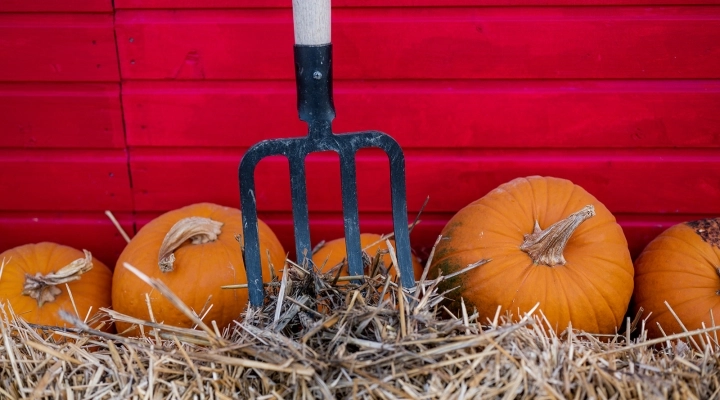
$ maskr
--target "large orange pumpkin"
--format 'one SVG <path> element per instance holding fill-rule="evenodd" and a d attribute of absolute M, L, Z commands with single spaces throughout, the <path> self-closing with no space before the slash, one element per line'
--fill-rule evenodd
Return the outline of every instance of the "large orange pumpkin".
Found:
<path fill-rule="evenodd" d="M 179 327 L 190 327 L 194 324 L 160 293 L 154 290 L 122 265 L 128 263 L 150 277 L 161 280 L 189 307 L 199 314 L 211 304 L 211 308 L 203 320 L 209 324 L 213 319 L 222 329 L 240 317 L 248 302 L 247 289 L 223 290 L 222 285 L 247 283 L 241 247 L 235 235 L 242 235 L 242 218 L 239 210 L 210 203 L 198 203 L 168 212 L 156 218 L 142 228 L 127 246 L 118 259 L 113 280 L 112 304 L 114 309 L 121 313 L 145 320 L 150 320 L 145 294 L 149 294 L 153 315 L 156 321 Z M 264 222 L 258 221 L 262 260 L 263 280 L 270 281 L 269 261 L 279 274 L 284 265 L 285 253 L 281 244 L 271 229 Z M 117 322 L 117 332 L 133 335 L 140 334 L 138 329 L 130 329 L 130 324 Z"/>
<path fill-rule="evenodd" d="M 613 334 L 622 322 L 633 290 L 633 266 L 623 231 L 607 208 L 584 189 L 565 179 L 533 176 L 515 179 L 498 187 L 454 215 L 442 231 L 443 238 L 436 250 L 431 270 L 433 277 L 440 271 L 447 276 L 483 259 L 491 260 L 485 264 L 447 280 L 440 287 L 441 291 L 460 287 L 447 295 L 458 303 L 461 295 L 470 307 L 475 306 L 483 322 L 493 318 L 498 307 L 518 318 L 537 304 L 555 331 L 565 330 L 571 322 L 573 328 L 595 333 Z"/>
<path fill-rule="evenodd" d="M 345 259 L 347 255 L 346 250 L 345 238 L 339 238 L 327 242 L 313 254 L 312 259 L 314 264 L 320 268 L 320 272 L 325 273 L 329 271 L 334 267 L 342 263 L 340 274 L 342 276 L 349 276 L 347 260 Z M 383 237 L 378 234 L 368 233 L 364 233 L 360 235 L 361 248 L 372 260 L 379 251 L 387 251 L 388 249 L 385 240 L 379 240 Z M 390 253 L 382 255 L 381 259 L 384 267 L 389 269 L 388 274 L 394 279 L 397 275 L 396 269 L 391 267 L 392 259 Z M 413 256 L 413 268 L 415 279 L 420 279 L 423 271 L 424 267 L 417 258 Z M 390 240 L 391 246 L 395 246 L 394 240 Z M 365 271 L 366 275 L 372 271 Z"/>
<path fill-rule="evenodd" d="M 0 303 L 9 303 L 16 315 L 33 324 L 64 327 L 73 327 L 58 315 L 60 310 L 76 315 L 84 321 L 89 312 L 91 317 L 102 307 L 109 308 L 111 304 L 110 294 L 112 273 L 110 269 L 91 255 L 88 251 L 80 251 L 71 247 L 48 242 L 28 244 L 7 250 L 0 255 L 0 263 L 5 263 L 0 280 Z M 111 325 L 104 321 L 90 327 L 110 330 Z"/>
<path fill-rule="evenodd" d="M 720 217 L 678 224 L 666 230 L 646 246 L 635 262 L 635 286 L 633 305 L 636 314 L 641 306 L 645 316 L 651 313 L 646 323 L 649 337 L 662 337 L 662 330 L 668 335 L 684 331 L 665 304 L 666 300 L 687 330 L 703 329 L 703 324 L 708 328 L 713 325 L 712 313 L 717 325 L 720 321 Z M 662 329 L 658 328 L 659 323 Z"/>

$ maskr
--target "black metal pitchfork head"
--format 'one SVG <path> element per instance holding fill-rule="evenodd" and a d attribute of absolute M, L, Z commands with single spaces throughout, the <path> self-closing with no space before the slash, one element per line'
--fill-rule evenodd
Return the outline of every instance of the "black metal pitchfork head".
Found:
<path fill-rule="evenodd" d="M 308 124 L 308 136 L 299 138 L 277 139 L 261 141 L 250 148 L 242 158 L 239 170 L 240 191 L 244 236 L 244 258 L 247 275 L 250 303 L 254 306 L 262 306 L 264 297 L 257 220 L 254 174 L 256 166 L 264 157 L 282 155 L 289 160 L 292 205 L 297 261 L 301 265 L 312 256 L 308 213 L 305 166 L 305 157 L 312 152 L 333 151 L 339 154 L 340 161 L 342 198 L 347 256 L 350 275 L 363 275 L 357 194 L 355 154 L 359 149 L 372 147 L 383 149 L 389 158 L 392 210 L 396 251 L 402 286 L 408 288 L 413 287 L 415 283 L 413 274 L 407 215 L 404 156 L 399 144 L 390 136 L 380 131 L 366 131 L 342 134 L 333 134 L 331 125 L 335 115 L 332 93 L 332 46 L 330 42 L 330 0 L 293 0 L 295 35 L 294 53 L 299 117 Z"/>

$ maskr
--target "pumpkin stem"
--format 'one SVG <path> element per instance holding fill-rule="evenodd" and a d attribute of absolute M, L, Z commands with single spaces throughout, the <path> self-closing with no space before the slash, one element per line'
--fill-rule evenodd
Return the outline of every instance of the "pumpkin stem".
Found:
<path fill-rule="evenodd" d="M 586 220 L 595 215 L 595 211 L 593 205 L 587 205 L 583 209 L 552 225 L 543 231 L 536 220 L 534 230 L 531 234 L 524 235 L 524 241 L 520 247 L 521 250 L 527 252 L 535 265 L 546 265 L 551 267 L 557 265 L 565 265 L 566 261 L 564 258 L 563 253 L 568 241 L 578 226 Z"/>
<path fill-rule="evenodd" d="M 158 257 L 160 270 L 163 272 L 169 272 L 175 270 L 173 265 L 175 260 L 174 251 L 189 239 L 193 245 L 208 243 L 216 240 L 221 233 L 222 222 L 215 221 L 211 219 L 203 217 L 188 217 L 177 222 L 169 231 L 166 235 L 160 248 Z"/>
<path fill-rule="evenodd" d="M 37 300 L 39 308 L 45 303 L 54 301 L 58 295 L 62 292 L 56 285 L 79 280 L 81 275 L 93 268 L 92 257 L 91 253 L 87 250 L 83 250 L 86 257 L 77 259 L 55 272 L 50 273 L 44 276 L 38 272 L 33 276 L 26 274 L 26 278 L 21 295 L 29 296 Z"/>

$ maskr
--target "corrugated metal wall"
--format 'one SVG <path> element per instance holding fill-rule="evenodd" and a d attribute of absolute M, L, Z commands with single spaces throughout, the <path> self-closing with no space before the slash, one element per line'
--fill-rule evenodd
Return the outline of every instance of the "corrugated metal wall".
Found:
<path fill-rule="evenodd" d="M 659 232 L 677 222 L 720 213 L 720 1 L 678 1 L 476 0 L 335 0 L 333 14 L 336 132 L 378 128 L 396 137 L 406 152 L 409 208 L 413 217 L 429 195 L 429 202 L 411 239 L 421 255 L 455 211 L 502 183 L 519 176 L 539 174 L 569 178 L 595 195 L 614 212 L 625 230 L 634 256 Z M 111 265 L 125 244 L 103 212 L 111 209 L 130 233 L 163 211 L 202 200 L 238 207 L 237 166 L 245 149 L 260 139 L 303 135 L 304 129 L 295 111 L 290 0 L 71 0 L 3 0 L 0 9 L 0 250 L 28 242 L 51 240 L 89 250 Z M 337 158 L 324 153 L 307 161 L 313 242 L 343 235 Z M 365 231 L 390 232 L 388 160 L 370 150 L 359 155 L 361 221 Z M 259 215 L 273 227 L 289 249 L 293 249 L 287 162 L 276 159 L 261 163 L 258 173 Z"/>

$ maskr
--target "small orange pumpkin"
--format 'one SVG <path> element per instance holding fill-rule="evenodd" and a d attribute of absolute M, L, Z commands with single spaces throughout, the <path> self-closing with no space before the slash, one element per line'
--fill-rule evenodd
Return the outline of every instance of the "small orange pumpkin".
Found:
<path fill-rule="evenodd" d="M 245 268 L 237 235 L 243 235 L 241 210 L 209 203 L 198 203 L 168 212 L 156 218 L 143 227 L 126 247 L 118 259 L 113 279 L 112 304 L 116 311 L 137 318 L 150 321 L 150 317 L 145 295 L 149 295 L 154 318 L 158 322 L 180 327 L 193 327 L 192 321 L 170 303 L 161 293 L 154 291 L 124 266 L 126 262 L 152 278 L 159 279 L 189 307 L 199 314 L 211 304 L 211 308 L 203 320 L 209 325 L 213 319 L 221 329 L 239 319 L 248 302 L 248 289 L 221 289 L 223 285 L 247 283 Z M 283 247 L 272 230 L 263 221 L 258 221 L 263 277 L 266 282 L 271 278 L 269 270 L 270 261 L 278 273 L 283 267 L 286 256 Z M 118 332 L 130 335 L 139 335 L 139 329 L 118 321 L 117 326 Z"/>
<path fill-rule="evenodd" d="M 112 273 L 108 267 L 96 259 L 87 251 L 82 252 L 71 247 L 49 242 L 43 242 L 35 244 L 28 244 L 10 249 L 0 254 L 0 264 L 5 263 L 0 280 L 0 303 L 9 303 L 15 314 L 30 323 L 42 325 L 64 327 L 74 327 L 59 316 L 59 311 L 63 310 L 84 320 L 89 313 L 94 314 L 102 307 L 109 308 L 111 304 L 110 294 Z M 112 325 L 104 321 L 90 327 L 97 329 L 110 330 Z"/>
<path fill-rule="evenodd" d="M 343 263 L 340 274 L 342 276 L 348 276 L 348 265 L 346 259 L 347 254 L 346 249 L 345 238 L 339 238 L 326 243 L 312 255 L 312 259 L 316 266 L 320 267 L 322 273 L 326 273 L 339 264 Z M 360 237 L 361 248 L 372 260 L 379 251 L 389 251 L 385 240 L 379 240 L 383 237 L 379 234 L 367 233 L 362 233 Z M 388 252 L 387 254 L 382 255 L 381 259 L 385 268 L 389 268 L 388 272 L 393 280 L 397 275 L 395 267 L 390 268 L 393 259 Z M 416 280 L 421 278 L 424 267 L 420 262 L 418 258 L 413 256 L 413 266 L 414 276 Z M 389 240 L 394 249 L 395 244 L 394 240 Z M 365 271 L 366 275 L 372 271 Z"/>
<path fill-rule="evenodd" d="M 603 204 L 582 188 L 565 179 L 532 176 L 513 180 L 500 186 L 456 213 L 442 231 L 443 240 L 437 246 L 431 268 L 431 275 L 436 277 L 440 270 L 445 277 L 483 259 L 489 262 L 444 281 L 440 286 L 440 292 L 459 287 L 446 295 L 457 305 L 461 295 L 470 308 L 475 305 L 482 321 L 492 320 L 498 307 L 518 318 L 538 304 L 554 330 L 563 331 L 572 322 L 572 328 L 594 333 L 612 334 L 621 325 L 633 291 L 633 266 L 624 234 L 614 217 Z"/>
<path fill-rule="evenodd" d="M 651 338 L 663 337 L 662 330 L 668 335 L 684 332 L 682 328 L 665 304 L 666 300 L 687 330 L 694 330 L 713 326 L 712 313 L 716 321 L 720 321 L 720 218 L 713 218 L 682 223 L 671 227 L 662 233 L 647 245 L 635 262 L 635 289 L 633 297 L 633 307 L 636 314 L 642 306 L 645 317 L 651 312 L 645 325 Z"/>

